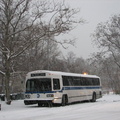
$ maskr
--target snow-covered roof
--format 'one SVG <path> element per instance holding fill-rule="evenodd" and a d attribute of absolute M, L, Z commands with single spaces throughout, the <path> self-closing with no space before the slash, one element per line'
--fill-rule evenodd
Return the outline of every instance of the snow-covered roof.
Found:
<path fill-rule="evenodd" d="M 87 73 L 87 75 L 76 73 L 71 73 L 58 71 L 54 71 L 44 70 L 35 70 L 37 71 L 32 71 L 27 74 L 38 73 L 46 73 L 58 75 L 62 75 L 69 76 L 74 76 L 85 77 L 89 77 L 100 78 L 98 76 L 94 75 L 88 75 Z"/>

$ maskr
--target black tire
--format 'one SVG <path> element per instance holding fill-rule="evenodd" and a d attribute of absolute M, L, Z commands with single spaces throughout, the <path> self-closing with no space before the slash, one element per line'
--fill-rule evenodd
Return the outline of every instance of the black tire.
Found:
<path fill-rule="evenodd" d="M 38 107 L 42 107 L 43 105 L 43 104 L 38 102 Z"/>
<path fill-rule="evenodd" d="M 27 105 L 31 104 L 27 101 L 24 101 L 25 106 L 26 105 Z"/>
<path fill-rule="evenodd" d="M 52 102 L 49 102 L 48 105 L 48 107 L 53 107 L 53 106 Z"/>
<path fill-rule="evenodd" d="M 68 104 L 68 99 L 67 95 L 63 95 L 62 100 L 62 106 L 64 106 Z"/>
<path fill-rule="evenodd" d="M 96 93 L 94 92 L 92 96 L 92 98 L 91 102 L 96 102 Z"/>

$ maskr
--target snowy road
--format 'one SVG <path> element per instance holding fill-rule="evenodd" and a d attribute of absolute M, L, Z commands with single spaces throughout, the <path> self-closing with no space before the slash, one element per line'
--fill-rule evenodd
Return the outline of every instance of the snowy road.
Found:
<path fill-rule="evenodd" d="M 85 102 L 87 103 L 82 103 L 74 104 L 63 107 L 54 107 L 50 108 L 46 107 L 37 107 L 37 105 L 31 106 L 26 106 L 24 105 L 22 100 L 12 102 L 12 105 L 7 105 L 3 102 L 0 101 L 0 102 L 2 105 L 2 111 L 0 111 L 0 120 L 120 120 L 120 95 L 106 95 L 101 98 L 102 99 L 97 100 L 97 102 L 93 103 Z"/>

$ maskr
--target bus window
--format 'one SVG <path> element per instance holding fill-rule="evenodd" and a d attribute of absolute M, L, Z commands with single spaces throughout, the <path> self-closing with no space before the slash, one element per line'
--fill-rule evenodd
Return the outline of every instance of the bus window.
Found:
<path fill-rule="evenodd" d="M 73 85 L 76 86 L 80 86 L 80 77 L 73 77 L 74 81 L 73 79 Z"/>
<path fill-rule="evenodd" d="M 56 90 L 60 89 L 60 84 L 59 79 L 53 79 L 53 89 Z"/>
<path fill-rule="evenodd" d="M 51 91 L 51 79 L 49 78 L 42 78 L 38 79 L 28 79 L 26 83 L 26 92 L 40 92 Z"/>
<path fill-rule="evenodd" d="M 92 79 L 93 85 L 100 85 L 100 83 L 99 78 L 94 78 Z"/>
<path fill-rule="evenodd" d="M 62 76 L 63 86 L 74 86 L 73 82 L 74 84 L 74 77 L 70 76 Z"/>
<path fill-rule="evenodd" d="M 71 86 L 69 84 L 68 77 L 66 76 L 62 76 L 63 84 L 63 86 Z"/>

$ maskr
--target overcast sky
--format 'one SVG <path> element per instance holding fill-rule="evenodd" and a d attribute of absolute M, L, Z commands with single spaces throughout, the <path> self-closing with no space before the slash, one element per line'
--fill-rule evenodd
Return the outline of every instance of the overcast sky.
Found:
<path fill-rule="evenodd" d="M 77 38 L 75 46 L 77 47 L 70 47 L 66 50 L 63 49 L 62 51 L 65 56 L 68 52 L 69 51 L 73 51 L 71 52 L 75 53 L 76 57 L 82 57 L 86 59 L 87 58 L 89 58 L 91 53 L 96 52 L 97 52 L 98 49 L 94 46 L 93 47 L 92 41 L 90 36 L 92 32 L 93 33 L 96 28 L 98 23 L 103 22 L 105 22 L 110 19 L 111 16 L 115 14 L 120 14 L 120 0 L 65 0 L 65 3 L 69 4 L 71 7 L 76 8 L 80 8 L 80 14 L 79 12 L 78 17 L 85 19 L 87 22 L 86 24 L 82 25 L 78 25 L 72 32 L 68 34 L 70 38 Z"/>

